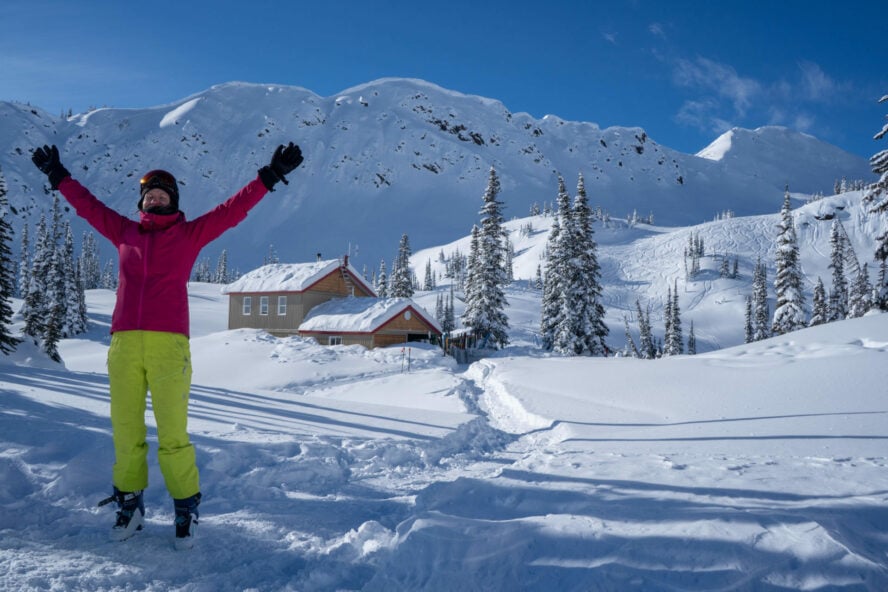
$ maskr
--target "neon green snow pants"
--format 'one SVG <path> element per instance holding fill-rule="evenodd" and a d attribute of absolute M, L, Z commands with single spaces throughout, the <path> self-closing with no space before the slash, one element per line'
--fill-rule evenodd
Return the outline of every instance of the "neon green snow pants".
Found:
<path fill-rule="evenodd" d="M 113 471 L 113 483 L 120 491 L 129 492 L 145 489 L 148 484 L 147 446 L 145 416 L 148 390 L 150 391 L 158 438 L 158 460 L 168 491 L 174 499 L 184 499 L 199 492 L 199 477 L 195 459 L 195 452 L 187 432 L 187 414 L 192 371 L 189 341 L 186 336 L 175 333 L 136 330 L 113 333 L 108 356 L 108 366 L 111 401 L 111 417 L 115 455 Z"/>

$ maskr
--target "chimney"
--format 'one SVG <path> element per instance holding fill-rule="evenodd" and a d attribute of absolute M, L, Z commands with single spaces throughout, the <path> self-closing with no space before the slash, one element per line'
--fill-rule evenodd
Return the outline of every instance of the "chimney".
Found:
<path fill-rule="evenodd" d="M 319 251 L 316 255 L 316 259 L 318 263 L 319 261 L 320 263 L 322 255 Z"/>
<path fill-rule="evenodd" d="M 343 267 L 347 267 L 349 263 L 349 256 L 347 253 L 344 257 L 344 260 Z"/>

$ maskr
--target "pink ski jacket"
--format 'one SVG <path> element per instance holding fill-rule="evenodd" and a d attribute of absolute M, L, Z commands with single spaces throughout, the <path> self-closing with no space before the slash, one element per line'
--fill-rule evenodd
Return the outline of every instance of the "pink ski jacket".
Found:
<path fill-rule="evenodd" d="M 134 330 L 162 331 L 189 335 L 189 314 L 187 288 L 193 266 L 202 248 L 247 217 L 247 213 L 269 192 L 258 176 L 228 200 L 193 221 L 186 221 L 184 213 L 162 215 L 140 212 L 140 222 L 134 221 L 107 207 L 71 176 L 60 182 L 59 189 L 78 214 L 117 247 L 119 258 L 119 281 L 116 303 L 112 317 L 111 332 Z"/>

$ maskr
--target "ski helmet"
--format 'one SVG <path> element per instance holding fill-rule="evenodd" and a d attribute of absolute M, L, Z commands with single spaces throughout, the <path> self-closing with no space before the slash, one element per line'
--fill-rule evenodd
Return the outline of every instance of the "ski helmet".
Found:
<path fill-rule="evenodd" d="M 138 209 L 142 210 L 144 195 L 150 190 L 154 188 L 159 188 L 166 192 L 170 198 L 170 206 L 173 212 L 177 212 L 179 208 L 179 194 L 177 182 L 174 176 L 168 172 L 160 169 L 156 169 L 150 171 L 143 176 L 140 181 L 140 199 L 138 203 Z"/>

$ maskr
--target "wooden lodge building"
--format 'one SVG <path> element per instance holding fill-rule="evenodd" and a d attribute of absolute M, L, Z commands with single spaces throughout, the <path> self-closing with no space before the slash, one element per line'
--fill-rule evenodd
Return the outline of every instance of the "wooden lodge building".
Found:
<path fill-rule="evenodd" d="M 229 296 L 228 329 L 257 328 L 279 337 L 298 335 L 314 337 L 321 345 L 358 344 L 371 348 L 415 341 L 438 341 L 443 331 L 433 316 L 408 298 L 378 299 L 374 290 L 349 263 L 347 257 L 342 261 L 336 259 L 300 264 L 269 264 L 252 271 L 224 287 L 222 292 Z"/>

